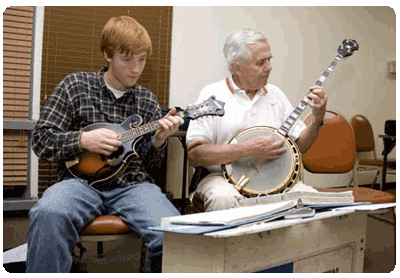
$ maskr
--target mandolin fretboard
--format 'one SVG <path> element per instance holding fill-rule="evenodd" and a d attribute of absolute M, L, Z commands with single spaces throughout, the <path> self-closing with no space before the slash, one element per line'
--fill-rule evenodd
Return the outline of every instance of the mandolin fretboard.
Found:
<path fill-rule="evenodd" d="M 154 131 L 160 127 L 159 123 L 156 121 L 155 121 L 132 129 L 124 132 L 121 135 L 121 141 L 124 143 L 131 141 L 141 136 Z"/>

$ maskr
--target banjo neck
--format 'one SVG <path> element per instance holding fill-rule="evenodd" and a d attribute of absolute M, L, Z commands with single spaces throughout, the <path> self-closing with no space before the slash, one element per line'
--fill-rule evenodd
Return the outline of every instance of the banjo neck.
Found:
<path fill-rule="evenodd" d="M 285 121 L 277 131 L 280 134 L 285 137 L 288 133 L 301 114 L 305 109 L 307 106 L 309 101 L 307 96 L 309 92 L 308 92 L 306 96 L 301 100 L 300 104 L 296 107 Z M 343 57 L 341 54 L 337 53 L 335 57 L 331 62 L 330 64 L 315 83 L 315 85 L 322 86 L 322 85 L 328 78 L 333 70 L 334 70 L 338 63 Z"/>

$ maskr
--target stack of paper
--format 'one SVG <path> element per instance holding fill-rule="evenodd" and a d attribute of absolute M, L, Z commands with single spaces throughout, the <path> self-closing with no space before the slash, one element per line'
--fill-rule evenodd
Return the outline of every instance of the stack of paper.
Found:
<path fill-rule="evenodd" d="M 277 203 L 275 204 L 269 204 L 252 207 L 242 207 L 229 209 L 225 210 L 208 212 L 164 218 L 160 220 L 160 226 L 149 227 L 149 229 L 158 231 L 187 234 L 203 234 L 232 228 L 262 221 L 264 222 L 273 220 L 295 212 L 298 210 L 296 201 L 292 200 Z"/>
<path fill-rule="evenodd" d="M 276 203 L 254 206 L 234 208 L 225 210 L 216 211 L 185 215 L 166 218 L 162 219 L 160 224 L 163 225 L 170 224 L 193 225 L 227 225 L 234 224 L 238 222 L 242 222 L 248 220 L 255 219 L 259 217 L 269 215 L 287 210 L 296 206 L 298 202 L 295 200 L 289 200 Z"/>

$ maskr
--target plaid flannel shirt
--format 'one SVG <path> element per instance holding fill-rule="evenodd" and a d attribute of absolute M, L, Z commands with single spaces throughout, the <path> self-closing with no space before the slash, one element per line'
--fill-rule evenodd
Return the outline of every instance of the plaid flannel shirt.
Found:
<path fill-rule="evenodd" d="M 103 77 L 108 68 L 104 67 L 98 72 L 79 72 L 68 75 L 56 86 L 48 100 L 33 132 L 33 149 L 37 156 L 49 161 L 57 161 L 59 165 L 59 172 L 61 176 L 64 172 L 66 167 L 64 162 L 70 160 L 82 151 L 79 142 L 79 135 L 82 128 L 93 123 L 104 122 L 115 124 L 120 124 L 131 115 L 136 114 L 142 116 L 143 124 L 158 120 L 162 115 L 157 97 L 147 89 L 139 85 L 135 85 L 120 98 L 116 99 L 112 92 L 108 90 Z M 136 150 L 139 156 L 130 160 L 128 167 L 122 176 L 116 180 L 119 186 L 125 186 L 132 183 L 140 182 L 147 179 L 154 182 L 153 178 L 149 175 L 148 170 L 157 170 L 165 156 L 164 148 L 156 149 L 152 143 L 151 134 L 143 135 L 143 139 L 137 146 Z"/>

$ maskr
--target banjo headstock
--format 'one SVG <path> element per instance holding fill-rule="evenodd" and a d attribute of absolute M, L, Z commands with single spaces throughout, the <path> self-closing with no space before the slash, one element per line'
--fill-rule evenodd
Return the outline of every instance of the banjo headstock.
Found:
<path fill-rule="evenodd" d="M 342 57 L 347 57 L 351 56 L 354 52 L 355 51 L 359 49 L 359 45 L 358 44 L 355 40 L 350 39 L 346 39 L 342 41 L 342 45 L 340 46 L 339 47 L 337 51 Z"/>

